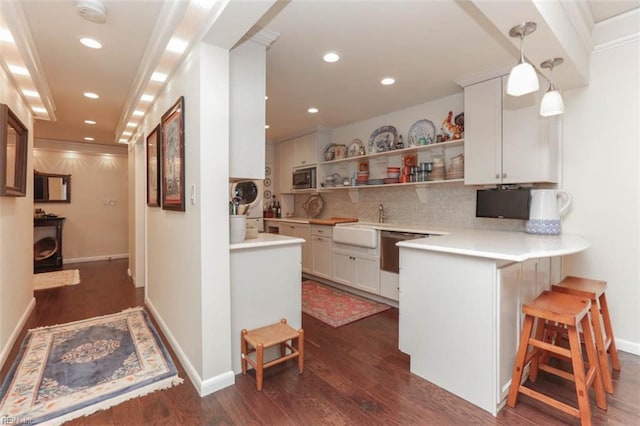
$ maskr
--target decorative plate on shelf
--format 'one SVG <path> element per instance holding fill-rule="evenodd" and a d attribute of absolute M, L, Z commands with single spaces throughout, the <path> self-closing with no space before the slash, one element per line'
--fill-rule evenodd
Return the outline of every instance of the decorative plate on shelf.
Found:
<path fill-rule="evenodd" d="M 431 120 L 423 119 L 415 122 L 411 127 L 408 134 L 409 146 L 416 146 L 420 145 L 420 139 L 425 138 L 427 144 L 431 144 L 436 142 L 436 129 L 434 124 Z"/>
<path fill-rule="evenodd" d="M 322 198 L 318 195 L 312 195 L 303 203 L 303 208 L 309 218 L 313 218 L 317 217 L 320 213 L 323 207 L 324 203 Z"/>
<path fill-rule="evenodd" d="M 397 129 L 393 126 L 382 126 L 377 129 L 371 134 L 368 147 L 369 149 L 369 153 L 384 152 L 391 150 L 395 145 L 396 140 L 397 136 Z"/>
<path fill-rule="evenodd" d="M 359 139 L 353 139 L 351 143 L 348 147 L 348 157 L 354 157 L 365 154 L 364 153 L 364 147 L 362 141 Z"/>

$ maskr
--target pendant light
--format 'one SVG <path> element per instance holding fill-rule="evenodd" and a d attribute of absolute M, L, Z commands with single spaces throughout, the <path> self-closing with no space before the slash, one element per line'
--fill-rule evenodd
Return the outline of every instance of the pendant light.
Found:
<path fill-rule="evenodd" d="M 512 28 L 509 32 L 510 37 L 520 37 L 521 41 L 520 51 L 521 55 L 519 64 L 513 67 L 509 75 L 507 86 L 507 94 L 514 96 L 520 96 L 539 90 L 539 85 L 537 76 L 535 70 L 531 64 L 525 61 L 523 46 L 524 37 L 532 33 L 536 30 L 537 26 L 535 22 L 526 22 Z"/>
<path fill-rule="evenodd" d="M 549 88 L 542 100 L 540 108 L 540 115 L 544 117 L 548 117 L 565 113 L 564 112 L 564 104 L 561 95 L 554 85 L 552 78 L 552 72 L 554 67 L 563 63 L 563 58 L 554 58 L 541 63 L 541 68 L 547 68 L 550 70 L 549 81 Z"/>

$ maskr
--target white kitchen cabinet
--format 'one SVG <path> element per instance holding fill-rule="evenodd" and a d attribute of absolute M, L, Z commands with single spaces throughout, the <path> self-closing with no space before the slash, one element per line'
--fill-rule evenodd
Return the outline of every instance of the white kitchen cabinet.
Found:
<path fill-rule="evenodd" d="M 539 107 L 544 91 L 518 97 L 514 97 L 506 94 L 507 76 L 488 80 L 465 87 L 464 92 L 465 127 L 465 184 L 473 185 L 548 182 L 552 183 L 557 182 L 559 170 L 558 154 L 560 133 L 559 117 L 544 118 L 539 115 Z"/>
<path fill-rule="evenodd" d="M 328 279 L 332 278 L 332 226 L 311 225 L 311 261 L 312 267 L 311 273 L 316 276 Z"/>
<path fill-rule="evenodd" d="M 384 297 L 395 301 L 399 301 L 399 274 L 398 274 L 382 270 L 380 272 L 380 295 Z"/>
<path fill-rule="evenodd" d="M 292 192 L 292 181 L 293 159 L 293 143 L 290 139 L 289 141 L 280 142 L 277 146 L 277 158 L 275 163 L 278 179 L 278 191 L 280 195 L 290 193 Z"/>
<path fill-rule="evenodd" d="M 317 163 L 316 154 L 317 150 L 316 145 L 316 138 L 317 134 L 315 132 L 291 140 L 293 143 L 293 168 L 304 167 L 309 167 L 314 165 Z"/>
<path fill-rule="evenodd" d="M 370 249 L 342 244 L 337 243 L 333 243 L 333 251 L 332 255 L 333 269 L 333 273 L 332 280 L 336 282 L 356 288 L 374 294 L 380 294 L 380 268 L 379 264 L 380 260 L 378 248 Z"/>
<path fill-rule="evenodd" d="M 262 43 L 249 39 L 236 47 L 229 52 L 229 73 L 230 77 L 229 100 L 229 161 L 229 176 L 233 178 L 258 179 L 264 179 L 265 151 L 265 113 L 266 69 L 266 45 Z"/>
<path fill-rule="evenodd" d="M 280 234 L 304 239 L 305 241 L 302 245 L 302 272 L 311 273 L 312 265 L 312 256 L 311 233 L 310 226 L 309 224 L 295 223 L 281 223 L 279 229 Z"/>

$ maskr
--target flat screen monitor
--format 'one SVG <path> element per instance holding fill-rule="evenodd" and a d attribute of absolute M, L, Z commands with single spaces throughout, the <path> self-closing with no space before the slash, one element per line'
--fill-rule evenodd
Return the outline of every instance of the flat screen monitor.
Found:
<path fill-rule="evenodd" d="M 508 189 L 504 190 L 500 189 L 477 190 L 476 209 L 476 217 L 515 219 L 520 219 L 529 220 L 530 194 L 530 189 L 526 189 Z"/>

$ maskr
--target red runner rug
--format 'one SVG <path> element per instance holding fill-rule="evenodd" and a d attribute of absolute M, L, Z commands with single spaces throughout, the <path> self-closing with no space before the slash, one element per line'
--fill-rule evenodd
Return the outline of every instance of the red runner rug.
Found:
<path fill-rule="evenodd" d="M 334 328 L 353 322 L 387 310 L 391 308 L 391 306 L 361 298 L 327 286 L 319 284 L 311 280 L 307 280 L 302 283 L 302 311 L 311 316 Z"/>

